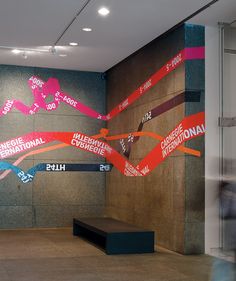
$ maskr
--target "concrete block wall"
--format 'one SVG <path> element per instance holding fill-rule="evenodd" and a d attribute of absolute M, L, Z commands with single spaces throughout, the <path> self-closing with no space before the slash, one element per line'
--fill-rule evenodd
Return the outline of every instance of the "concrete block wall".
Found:
<path fill-rule="evenodd" d="M 101 173 L 96 173 L 82 172 L 50 173 L 38 172 L 32 183 L 26 184 L 21 183 L 16 176 L 12 173 L 0 181 L 0 228 L 48 227 L 71 226 L 73 217 L 80 216 L 86 216 L 103 215 L 105 200 L 105 175 Z M 52 76 L 58 79 L 62 90 L 81 102 L 104 114 L 105 110 L 105 82 L 100 73 L 82 72 L 51 69 L 24 67 L 0 65 L 0 106 L 8 99 L 18 99 L 30 106 L 33 102 L 33 97 L 27 83 L 28 79 L 34 74 L 45 81 Z M 56 111 L 48 112 L 41 110 L 36 114 L 31 116 L 26 116 L 15 110 L 0 119 L 0 142 L 35 131 L 80 131 L 89 135 L 98 134 L 100 129 L 105 125 L 102 121 L 89 118 L 72 108 L 62 103 Z M 105 160 L 92 154 L 77 150 L 74 148 L 68 147 L 62 149 L 27 157 L 20 165 L 25 171 L 38 163 L 49 162 L 78 163 L 96 163 L 101 162 Z M 19 157 L 17 155 L 9 159 L 3 159 L 12 163 Z"/>

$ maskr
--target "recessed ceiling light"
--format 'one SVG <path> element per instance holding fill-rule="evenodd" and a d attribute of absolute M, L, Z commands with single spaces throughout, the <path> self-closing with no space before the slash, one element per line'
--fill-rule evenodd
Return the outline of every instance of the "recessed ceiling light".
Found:
<path fill-rule="evenodd" d="M 70 42 L 69 45 L 73 46 L 77 46 L 79 44 L 75 42 Z"/>
<path fill-rule="evenodd" d="M 13 49 L 12 51 L 14 54 L 18 54 L 21 53 L 21 50 L 17 49 Z"/>
<path fill-rule="evenodd" d="M 90 28 L 84 28 L 81 30 L 88 32 L 92 31 L 92 29 Z"/>
<path fill-rule="evenodd" d="M 66 54 L 59 54 L 60 57 L 66 57 L 68 55 Z"/>
<path fill-rule="evenodd" d="M 103 7 L 99 9 L 98 12 L 99 14 L 103 16 L 107 16 L 110 12 L 106 7 Z"/>

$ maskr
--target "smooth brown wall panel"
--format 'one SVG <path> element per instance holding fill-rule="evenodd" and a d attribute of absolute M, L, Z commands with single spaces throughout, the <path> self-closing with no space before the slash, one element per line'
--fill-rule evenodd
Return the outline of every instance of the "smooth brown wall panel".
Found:
<path fill-rule="evenodd" d="M 199 137 L 186 143 L 186 146 L 201 151 L 201 157 L 196 157 L 176 150 L 150 173 L 144 177 L 126 177 L 114 168 L 111 173 L 106 175 L 106 215 L 146 228 L 154 230 L 157 244 L 174 251 L 185 254 L 204 253 L 204 247 L 204 137 Z M 204 111 L 204 90 L 205 86 L 204 75 L 204 58 L 193 60 L 189 60 L 179 66 L 160 81 L 136 101 L 108 123 L 109 134 L 112 135 L 133 132 L 137 130 L 143 116 L 152 109 L 174 97 L 184 91 L 195 90 L 200 94 L 200 99 L 196 102 L 186 102 L 177 106 L 144 124 L 143 131 L 153 132 L 164 137 L 180 123 L 184 117 Z M 118 104 L 123 101 L 135 90 L 146 81 L 173 57 L 186 47 L 204 47 L 204 28 L 199 26 L 183 25 L 174 31 L 156 39 L 111 69 L 107 73 L 107 113 Z M 157 145 L 158 141 L 147 137 L 143 137 L 133 145 L 129 160 L 136 165 Z M 118 141 L 111 142 L 117 149 L 121 149 Z"/>
<path fill-rule="evenodd" d="M 143 177 L 127 177 L 123 175 L 115 169 L 106 177 L 106 195 L 107 215 L 143 227 L 155 230 L 156 238 L 156 243 L 170 249 L 179 252 L 183 252 L 184 246 L 184 238 L 185 203 L 184 199 L 185 189 L 185 159 L 182 152 L 175 152 L 163 162 L 147 176 Z M 153 42 L 107 72 L 107 110 L 108 112 L 115 106 L 126 98 L 169 60 L 184 48 L 184 27 L 167 36 Z M 111 120 L 108 124 L 109 133 L 110 135 L 137 131 L 139 123 L 147 112 L 178 94 L 185 89 L 185 68 L 183 64 L 164 78 L 144 95 L 120 114 Z M 155 132 L 160 135 L 165 136 L 185 117 L 185 106 L 182 104 L 143 125 L 143 131 L 148 131 Z M 159 141 L 146 137 L 142 137 L 137 143 L 133 145 L 130 157 L 131 162 L 136 164 L 146 156 Z M 117 142 L 113 142 L 113 145 L 119 146 Z"/>

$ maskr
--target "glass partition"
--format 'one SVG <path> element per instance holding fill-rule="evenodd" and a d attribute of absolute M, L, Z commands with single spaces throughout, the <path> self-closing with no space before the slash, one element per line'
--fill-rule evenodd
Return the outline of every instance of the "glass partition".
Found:
<path fill-rule="evenodd" d="M 222 197 L 222 190 L 225 191 L 224 182 L 228 183 L 232 182 L 236 185 L 236 25 L 235 22 L 231 24 L 223 24 L 220 29 L 221 45 L 221 75 L 220 79 L 221 81 L 220 110 L 220 117 L 219 121 L 220 127 L 220 176 L 221 180 L 220 189 L 220 193 L 221 199 L 224 198 L 224 193 Z M 224 214 L 226 207 L 230 209 L 230 206 L 225 206 L 221 203 L 220 214 L 221 219 L 220 232 L 220 241 L 221 243 L 220 248 L 225 256 L 231 256 L 230 251 L 225 251 L 228 247 L 229 239 L 228 234 L 229 220 Z"/>

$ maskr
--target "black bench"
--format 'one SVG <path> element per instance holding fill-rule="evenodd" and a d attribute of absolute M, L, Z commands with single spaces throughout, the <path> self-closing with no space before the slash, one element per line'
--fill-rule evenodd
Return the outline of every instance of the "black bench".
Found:
<path fill-rule="evenodd" d="M 83 237 L 105 249 L 106 254 L 120 254 L 143 253 L 150 253 L 154 252 L 154 231 L 144 230 L 132 225 L 110 218 L 79 218 L 73 220 L 73 235 Z"/>

